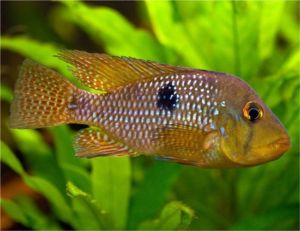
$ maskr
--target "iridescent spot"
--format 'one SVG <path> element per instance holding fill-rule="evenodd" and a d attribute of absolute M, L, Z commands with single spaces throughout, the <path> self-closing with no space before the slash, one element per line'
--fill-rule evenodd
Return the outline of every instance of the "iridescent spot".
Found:
<path fill-rule="evenodd" d="M 216 117 L 219 113 L 218 109 L 215 109 L 213 114 L 214 114 Z"/>

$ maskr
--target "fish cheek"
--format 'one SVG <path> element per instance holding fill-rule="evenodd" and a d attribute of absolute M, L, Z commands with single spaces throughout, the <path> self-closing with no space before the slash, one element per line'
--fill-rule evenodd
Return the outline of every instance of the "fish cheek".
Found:
<path fill-rule="evenodd" d="M 227 121 L 224 127 L 225 127 L 225 134 L 222 134 L 221 141 L 221 151 L 225 157 L 226 157 L 237 164 L 243 164 L 243 160 L 247 154 L 247 150 L 248 148 L 251 143 L 252 137 L 251 139 L 252 133 L 251 128 L 247 122 L 241 119 L 237 119 L 232 117 L 230 117 Z"/>

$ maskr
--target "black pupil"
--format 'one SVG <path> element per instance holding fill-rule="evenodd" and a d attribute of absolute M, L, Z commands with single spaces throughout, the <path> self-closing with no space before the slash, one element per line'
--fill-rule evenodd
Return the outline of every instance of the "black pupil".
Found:
<path fill-rule="evenodd" d="M 178 102 L 178 95 L 176 94 L 175 87 L 170 83 L 161 88 L 160 90 L 159 88 L 158 97 L 157 106 L 162 109 L 171 111 L 171 112 L 175 109 Z"/>
<path fill-rule="evenodd" d="M 249 107 L 248 115 L 249 113 L 250 121 L 254 121 L 254 120 L 258 119 L 259 115 L 259 109 L 255 107 L 251 107 L 250 109 Z"/>

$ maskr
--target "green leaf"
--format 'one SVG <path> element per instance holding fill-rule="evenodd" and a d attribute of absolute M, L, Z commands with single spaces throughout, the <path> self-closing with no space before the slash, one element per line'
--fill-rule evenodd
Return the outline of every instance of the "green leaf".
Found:
<path fill-rule="evenodd" d="M 162 44 L 173 49 L 178 53 L 184 57 L 186 63 L 195 67 L 201 67 L 203 68 L 207 66 L 205 60 L 201 58 L 197 52 L 197 50 L 194 46 L 192 40 L 191 42 L 188 35 L 187 37 L 187 33 L 177 14 L 177 10 L 174 3 L 170 1 L 155 1 L 147 0 L 146 3 L 147 9 L 149 14 L 153 29 L 157 37 Z"/>
<path fill-rule="evenodd" d="M 298 49 L 293 52 L 279 70 L 277 76 L 279 76 L 279 77 L 284 74 L 289 73 L 294 73 L 298 74 L 300 63 L 300 50 Z"/>
<path fill-rule="evenodd" d="M 286 39 L 289 43 L 289 47 L 298 47 L 299 45 L 299 40 L 297 36 L 294 36 L 299 33 L 299 25 L 297 20 L 295 20 L 295 16 L 298 12 L 298 2 L 296 1 L 285 1 L 284 15 L 285 16 L 280 18 L 281 23 L 280 24 L 280 31 L 284 39 Z"/>
<path fill-rule="evenodd" d="M 91 160 L 92 164 L 92 176 L 93 196 L 99 204 L 99 206 L 110 214 L 112 218 L 113 226 L 109 229 L 121 229 L 125 228 L 126 223 L 127 219 L 127 214 L 129 197 L 130 189 L 130 179 L 131 173 L 129 157 L 125 156 L 119 157 L 110 156 L 112 157 L 108 157 L 96 158 Z"/>
<path fill-rule="evenodd" d="M 53 57 L 59 53 L 60 49 L 52 44 L 48 43 L 43 43 L 35 40 L 28 37 L 22 36 L 17 36 L 13 37 L 1 36 L 1 49 L 8 49 L 16 52 L 37 62 L 56 69 L 67 77 L 71 77 L 71 73 L 68 69 L 66 64 L 62 61 L 55 57 Z"/>
<path fill-rule="evenodd" d="M 57 126 L 49 128 L 50 131 L 54 139 L 55 150 L 57 154 L 57 159 L 59 164 L 63 163 L 67 163 L 71 165 L 82 167 L 83 165 L 80 160 L 80 159 L 75 157 L 74 153 L 73 142 L 72 137 L 73 139 L 73 134 L 68 126 L 63 125 L 61 126 Z"/>
<path fill-rule="evenodd" d="M 27 164 L 29 165 L 33 173 L 34 174 L 45 179 L 49 181 L 54 185 L 62 192 L 64 191 L 65 187 L 65 181 L 63 173 L 61 169 L 60 169 L 50 148 L 43 140 L 41 136 L 37 131 L 33 130 L 29 130 L 11 129 L 12 134 L 19 148 L 25 156 Z"/>
<path fill-rule="evenodd" d="M 273 209 L 249 218 L 242 220 L 235 224 L 229 229 L 234 230 L 285 230 L 290 229 L 290 227 L 294 225 L 295 227 L 297 224 L 297 220 L 299 223 L 299 204 L 291 204 L 282 207 L 276 208 Z"/>
<path fill-rule="evenodd" d="M 180 202 L 171 202 L 164 207 L 159 218 L 151 221 L 147 221 L 142 223 L 139 227 L 139 230 L 183 230 L 187 229 L 191 222 L 194 216 L 194 212 L 188 207 Z"/>
<path fill-rule="evenodd" d="M 66 181 L 70 181 L 74 183 L 87 192 L 91 192 L 91 185 L 88 173 L 85 165 L 82 160 L 74 155 L 73 140 L 73 134 L 68 126 L 55 126 L 57 127 L 48 128 L 53 136 L 54 140 L 55 149 L 57 160 L 59 166 L 62 170 Z"/>
<path fill-rule="evenodd" d="M 23 196 L 18 196 L 16 199 L 17 204 L 20 206 L 28 220 L 28 224 L 27 226 L 33 229 L 38 230 L 56 230 L 61 229 L 61 228 L 58 223 L 54 220 L 54 217 L 47 215 L 43 214 L 37 206 L 31 197 Z"/>
<path fill-rule="evenodd" d="M 31 197 L 19 196 L 15 201 L 2 198 L 1 199 L 1 206 L 7 214 L 9 216 L 16 222 L 20 223 L 26 227 L 37 230 L 56 230 L 61 229 L 58 223 L 54 221 L 53 217 L 47 216 L 40 211 L 36 206 Z"/>
<path fill-rule="evenodd" d="M 219 70 L 235 74 L 244 79 L 248 79 L 256 74 L 258 66 L 258 54 L 254 48 L 257 43 L 257 36 L 259 17 L 260 13 L 258 3 L 251 1 L 245 1 L 241 2 L 235 1 L 223 1 L 219 4 L 215 4 L 210 13 L 213 14 L 211 24 L 215 28 L 211 31 L 213 38 L 213 52 L 216 68 Z M 206 20 L 210 20 L 209 16 Z M 243 29 L 247 27 L 247 30 Z"/>
<path fill-rule="evenodd" d="M 7 145 L 1 140 L 1 153 L 0 157 L 2 162 L 3 162 L 12 169 L 20 175 L 22 175 L 24 172 L 24 170 L 20 162 L 13 153 Z"/>
<path fill-rule="evenodd" d="M 1 153 L 4 155 L 1 155 L 1 160 L 15 171 L 22 176 L 24 182 L 31 188 L 39 192 L 47 198 L 51 203 L 57 215 L 63 220 L 71 223 L 72 216 L 67 203 L 65 199 L 55 186 L 45 179 L 38 177 L 32 176 L 28 176 L 15 156 L 8 148 L 4 143 L 1 143 Z"/>
<path fill-rule="evenodd" d="M 283 14 L 284 5 L 285 1 L 271 1 L 270 2 L 266 1 L 261 2 L 261 7 L 259 29 L 259 54 L 261 59 L 264 59 L 271 55 L 272 51 L 273 51 L 276 40 L 275 38 L 277 34 Z"/>
<path fill-rule="evenodd" d="M 92 176 L 93 196 L 99 204 L 99 206 L 110 214 L 113 220 L 114 227 L 110 228 L 121 229 L 125 228 L 127 217 L 128 204 L 130 189 L 130 164 L 129 157 L 125 156 L 119 157 L 110 156 L 112 157 L 105 157 L 92 159 Z"/>
<path fill-rule="evenodd" d="M 50 203 L 54 211 L 57 215 L 59 219 L 70 224 L 73 224 L 74 220 L 73 219 L 73 214 L 67 202 L 61 192 L 52 184 L 48 181 L 42 178 L 34 176 L 23 175 L 23 179 L 26 184 L 31 188 L 41 193 Z"/>
<path fill-rule="evenodd" d="M 62 163 L 60 166 L 61 170 L 62 169 L 67 180 L 73 182 L 86 192 L 91 193 L 91 178 L 87 171 L 84 168 L 68 164 L 69 163 Z"/>
<path fill-rule="evenodd" d="M 25 226 L 29 227 L 29 223 L 26 217 L 26 216 L 20 206 L 16 202 L 2 198 L 1 199 L 1 206 L 5 212 L 6 213 L 15 221 L 19 223 L 24 225 Z"/>
<path fill-rule="evenodd" d="M 83 191 L 70 182 L 67 182 L 67 191 L 68 195 L 72 198 L 72 205 L 74 210 L 76 214 L 76 222 L 77 220 L 76 228 L 80 230 L 92 230 L 107 229 L 109 228 L 108 224 L 111 219 L 107 216 L 107 212 L 100 209 L 96 201 L 92 199 L 92 196 Z"/>
<path fill-rule="evenodd" d="M 129 228 L 134 229 L 142 221 L 151 217 L 162 207 L 165 200 L 166 195 L 172 185 L 176 179 L 181 169 L 181 166 L 177 164 L 174 164 L 161 161 L 157 161 L 154 166 L 147 171 L 144 179 L 140 186 L 137 189 L 131 201 L 131 207 L 129 221 Z"/>
<path fill-rule="evenodd" d="M 87 32 L 94 41 L 103 45 L 103 43 L 108 52 L 115 55 L 124 56 L 129 56 L 146 59 L 165 61 L 165 56 L 164 52 L 156 41 L 146 31 L 137 29 L 135 28 L 122 16 L 118 12 L 106 7 L 92 7 L 78 1 L 60 1 L 69 9 L 64 13 L 69 15 L 69 19 L 79 25 L 83 30 Z"/>
<path fill-rule="evenodd" d="M 3 100 L 7 102 L 11 102 L 13 98 L 13 94 L 11 90 L 11 89 L 6 86 L 2 84 L 1 83 L 1 87 L 0 91 L 1 95 L 1 100 Z"/>

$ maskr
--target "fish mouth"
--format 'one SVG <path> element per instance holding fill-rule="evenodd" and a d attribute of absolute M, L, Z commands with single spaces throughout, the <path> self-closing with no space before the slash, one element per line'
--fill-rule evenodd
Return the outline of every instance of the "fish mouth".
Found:
<path fill-rule="evenodd" d="M 290 138 L 288 137 L 283 137 L 276 140 L 265 146 L 261 147 L 254 148 L 250 154 L 253 157 L 249 160 L 250 164 L 260 164 L 274 160 L 275 160 L 282 156 L 291 146 Z"/>
<path fill-rule="evenodd" d="M 282 153 L 286 152 L 291 146 L 291 143 L 289 137 L 286 137 L 278 139 L 270 144 L 269 145 L 275 152 L 276 153 L 278 152 L 279 154 Z"/>
<path fill-rule="evenodd" d="M 252 148 L 246 155 L 247 156 L 240 157 L 234 161 L 244 166 L 252 166 L 262 164 L 271 161 L 275 160 L 281 157 L 291 146 L 290 138 L 288 137 L 282 137 L 266 145 Z"/>

